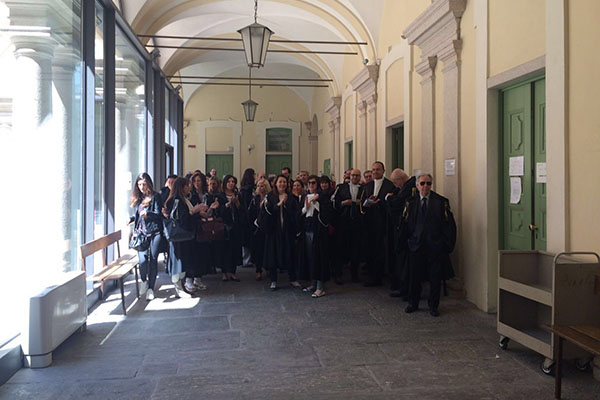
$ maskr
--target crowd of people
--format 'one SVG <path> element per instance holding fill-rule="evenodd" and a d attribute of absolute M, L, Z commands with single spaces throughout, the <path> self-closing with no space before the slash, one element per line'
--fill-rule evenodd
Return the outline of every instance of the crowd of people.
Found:
<path fill-rule="evenodd" d="M 290 287 L 310 293 L 315 299 L 326 295 L 326 285 L 330 280 L 340 285 L 344 283 L 344 268 L 349 267 L 351 281 L 369 286 L 382 286 L 385 276 L 389 278 L 391 297 L 402 297 L 408 302 L 405 311 L 411 313 L 418 310 L 423 281 L 429 281 L 428 309 L 432 316 L 438 316 L 442 281 L 454 276 L 449 255 L 453 250 L 456 239 L 456 225 L 447 199 L 431 190 L 434 177 L 425 173 L 410 177 L 401 169 L 393 169 L 389 179 L 384 177 L 385 170 L 383 162 L 377 161 L 363 175 L 359 169 L 346 169 L 341 183 L 334 182 L 327 176 L 317 176 L 301 170 L 293 180 L 290 168 L 283 168 L 281 174 L 267 178 L 263 172 L 258 174 L 251 168 L 246 169 L 239 184 L 235 176 L 227 175 L 220 181 L 214 168 L 207 176 L 198 170 L 184 177 L 170 176 L 160 192 L 155 191 L 151 178 L 145 173 L 138 175 L 133 189 L 131 205 L 135 213 L 130 220 L 135 229 L 148 237 L 148 248 L 138 250 L 143 292 L 148 300 L 153 300 L 158 254 L 168 252 L 168 269 L 178 297 L 188 297 L 206 288 L 201 277 L 219 272 L 223 281 L 239 282 L 236 272 L 239 266 L 255 267 L 256 281 L 268 279 L 270 291 L 280 288 L 279 273 L 287 272 Z M 165 220 L 192 234 L 184 240 L 166 240 L 164 233 Z"/>

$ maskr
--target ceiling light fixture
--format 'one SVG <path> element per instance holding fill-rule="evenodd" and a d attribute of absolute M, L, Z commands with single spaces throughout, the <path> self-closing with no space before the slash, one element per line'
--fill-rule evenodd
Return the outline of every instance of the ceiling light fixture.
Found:
<path fill-rule="evenodd" d="M 242 104 L 246 120 L 248 122 L 254 121 L 255 116 L 258 103 L 254 102 L 251 98 L 251 86 L 252 88 L 251 79 L 251 67 L 249 67 L 249 85 L 248 83 L 249 91 L 249 99 L 241 103 Z"/>
<path fill-rule="evenodd" d="M 274 32 L 267 27 L 258 23 L 257 22 L 257 4 L 258 0 L 255 0 L 254 13 L 254 23 L 243 28 L 238 31 L 241 35 L 247 62 L 248 66 L 259 68 L 264 66 L 268 47 L 270 38 Z"/>

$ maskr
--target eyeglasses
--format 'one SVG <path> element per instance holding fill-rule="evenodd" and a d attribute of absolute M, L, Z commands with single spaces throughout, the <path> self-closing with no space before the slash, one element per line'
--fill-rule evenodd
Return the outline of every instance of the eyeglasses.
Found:
<path fill-rule="evenodd" d="M 317 184 L 317 182 L 315 181 L 309 181 L 308 184 Z"/>
<path fill-rule="evenodd" d="M 356 177 L 360 177 L 362 175 L 358 174 L 351 174 L 350 176 Z"/>
<path fill-rule="evenodd" d="M 424 185 L 430 186 L 432 185 L 432 181 L 423 181 L 418 183 L 422 186 L 426 186 Z"/>

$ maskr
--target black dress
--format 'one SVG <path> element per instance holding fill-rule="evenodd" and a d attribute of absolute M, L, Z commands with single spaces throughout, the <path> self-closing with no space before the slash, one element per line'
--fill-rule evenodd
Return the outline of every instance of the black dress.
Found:
<path fill-rule="evenodd" d="M 186 276 L 192 278 L 199 278 L 207 274 L 212 273 L 214 263 L 212 261 L 212 256 L 209 243 L 201 243 L 194 241 L 192 248 L 192 254 L 191 269 Z M 204 195 L 192 190 L 190 203 L 195 206 L 204 202 Z M 194 214 L 193 216 L 196 230 L 200 229 L 200 214 Z"/>
<path fill-rule="evenodd" d="M 225 204 L 227 203 L 227 199 L 222 192 L 214 193 L 208 192 L 203 197 L 203 203 L 210 206 L 216 201 L 220 205 L 215 209 L 210 209 L 206 212 L 212 217 L 223 218 L 225 210 Z M 209 273 L 216 273 L 216 267 L 223 268 L 224 262 L 224 241 L 217 241 L 208 244 L 210 251 L 210 262 Z"/>
<path fill-rule="evenodd" d="M 194 243 L 192 239 L 191 241 L 175 242 L 169 242 L 169 254 L 171 265 L 171 275 L 175 275 L 190 271 L 193 269 L 193 265 L 192 261 L 193 257 L 193 247 Z M 177 199 L 177 209 L 175 216 L 180 224 L 187 230 L 195 230 L 195 223 L 194 218 L 190 215 L 188 206 L 184 198 L 176 197 L 170 199 L 166 205 L 166 211 L 170 214 Z"/>
<path fill-rule="evenodd" d="M 237 266 L 242 264 L 242 244 L 245 214 L 242 204 L 237 205 L 233 202 L 223 208 L 223 217 L 225 225 L 226 235 L 224 243 L 223 256 L 222 272 L 225 273 L 235 274 Z"/>
<path fill-rule="evenodd" d="M 242 233 L 242 246 L 251 248 L 252 244 L 253 220 L 251 221 L 248 217 L 247 212 L 244 212 L 244 217 L 242 221 L 243 228 Z M 244 211 L 248 210 L 253 199 L 254 185 L 243 185 L 240 190 L 239 199 L 242 207 Z"/>
<path fill-rule="evenodd" d="M 251 240 L 250 244 L 251 252 L 251 262 L 255 265 L 257 273 L 262 273 L 264 253 L 265 243 L 265 229 L 259 223 L 259 216 L 261 197 L 260 195 L 255 195 L 252 199 L 249 205 L 247 215 L 247 219 L 251 232 Z"/>
<path fill-rule="evenodd" d="M 301 279 L 311 281 L 317 281 L 326 282 L 331 278 L 330 255 L 329 249 L 330 245 L 329 226 L 333 212 L 332 204 L 330 200 L 330 196 L 320 192 L 318 201 L 319 206 L 319 210 L 314 210 L 312 216 L 307 216 L 303 207 L 301 216 L 303 231 L 303 243 L 300 247 L 301 253 L 299 260 L 301 260 L 300 271 Z M 302 196 L 303 205 L 304 207 L 306 197 Z"/>
<path fill-rule="evenodd" d="M 260 207 L 259 218 L 260 224 L 265 227 L 264 267 L 269 271 L 269 275 L 271 282 L 277 282 L 277 268 L 288 270 L 290 281 L 297 281 L 295 266 L 294 243 L 297 231 L 299 206 L 297 201 L 289 195 L 287 201 L 280 206 L 278 204 L 280 200 L 277 195 L 270 193 L 267 197 L 267 201 Z"/>

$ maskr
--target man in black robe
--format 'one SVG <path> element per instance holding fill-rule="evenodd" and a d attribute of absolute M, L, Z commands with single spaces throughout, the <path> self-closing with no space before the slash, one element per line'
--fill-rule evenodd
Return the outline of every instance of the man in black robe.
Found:
<path fill-rule="evenodd" d="M 430 314 L 435 317 L 439 316 L 438 306 L 440 301 L 441 283 L 448 254 L 453 250 L 456 238 L 456 226 L 450 208 L 448 199 L 431 190 L 433 180 L 431 174 L 422 174 L 417 177 L 417 186 L 419 193 L 408 201 L 403 212 L 401 231 L 406 238 L 409 252 L 409 303 L 405 310 L 408 314 L 418 310 L 421 293 L 421 283 L 424 279 L 430 282 L 430 296 L 428 302 Z"/>
<path fill-rule="evenodd" d="M 350 182 L 339 185 L 334 200 L 334 207 L 339 213 L 340 229 L 336 230 L 338 237 L 337 256 L 335 261 L 336 269 L 335 267 L 336 278 L 341 275 L 343 264 L 350 262 L 352 282 L 359 282 L 358 272 L 358 268 L 360 260 L 360 251 L 362 246 L 364 229 L 363 226 L 363 218 L 361 201 L 363 201 L 364 193 L 364 187 L 360 185 L 361 173 L 357 168 L 350 171 Z"/>
<path fill-rule="evenodd" d="M 390 180 L 384 177 L 385 168 L 383 162 L 377 161 L 372 164 L 372 174 L 373 180 L 365 186 L 365 200 L 362 205 L 366 210 L 366 228 L 368 244 L 368 248 L 367 264 L 369 276 L 369 280 L 365 282 L 365 286 L 381 286 L 384 273 L 389 270 L 386 267 L 386 251 L 388 244 L 388 223 L 387 212 L 385 204 L 386 195 L 394 190 L 394 185 Z"/>

